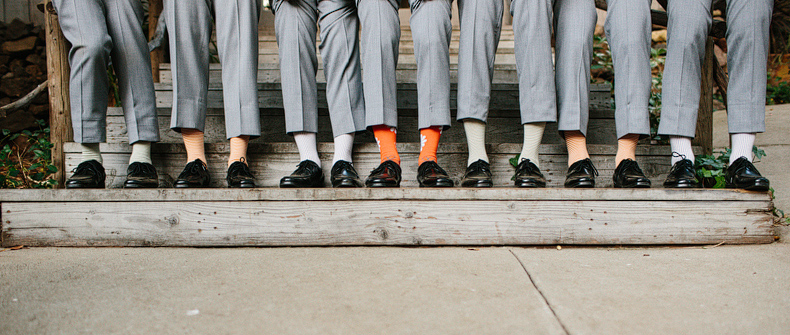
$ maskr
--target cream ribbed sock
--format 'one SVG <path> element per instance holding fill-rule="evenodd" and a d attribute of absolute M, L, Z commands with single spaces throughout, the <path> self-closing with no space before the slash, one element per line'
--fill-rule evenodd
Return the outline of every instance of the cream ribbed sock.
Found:
<path fill-rule="evenodd" d="M 539 147 L 544 133 L 546 122 L 539 122 L 537 123 L 528 123 L 523 125 L 524 129 L 524 139 L 521 153 L 518 159 L 519 163 L 524 159 L 528 159 L 537 166 L 540 167 L 539 158 Z"/>
<path fill-rule="evenodd" d="M 250 136 L 242 135 L 244 136 L 234 137 L 230 139 L 230 152 L 228 162 L 228 167 L 235 162 L 240 161 L 247 162 L 246 155 L 247 157 L 247 152 Z"/>
<path fill-rule="evenodd" d="M 636 160 L 636 149 L 640 135 L 638 134 L 627 134 L 618 140 L 618 150 L 615 159 L 615 166 L 619 166 L 620 162 L 626 159 Z"/>
<path fill-rule="evenodd" d="M 103 161 L 100 150 L 100 143 L 82 143 L 81 146 L 82 153 L 81 158 L 83 162 L 91 160 L 95 160 L 102 164 L 103 164 Z"/>
<path fill-rule="evenodd" d="M 352 152 L 355 135 L 354 133 L 340 135 L 334 138 L 334 144 L 333 165 L 341 160 L 349 162 L 353 162 L 352 157 Z"/>
<path fill-rule="evenodd" d="M 141 141 L 132 144 L 132 152 L 130 157 L 129 164 L 136 162 L 152 164 L 151 153 L 151 142 Z"/>
<path fill-rule="evenodd" d="M 693 163 L 695 159 L 691 143 L 691 138 L 687 137 L 679 136 L 670 136 L 669 140 L 672 152 L 671 164 L 673 165 L 685 158 L 689 160 Z M 678 155 L 674 154 L 677 153 Z"/>
<path fill-rule="evenodd" d="M 320 158 L 318 154 L 317 147 L 317 134 L 310 132 L 294 132 L 293 135 L 300 154 L 300 161 L 309 160 L 315 162 L 321 168 L 321 163 Z"/>
<path fill-rule="evenodd" d="M 574 163 L 578 161 L 590 158 L 587 148 L 586 141 L 586 137 L 579 131 L 565 131 L 564 134 L 565 140 L 568 153 L 568 165 L 569 167 Z"/>
<path fill-rule="evenodd" d="M 485 146 L 485 139 L 486 123 L 475 119 L 465 119 L 463 122 L 467 140 L 468 150 L 468 159 L 467 166 L 471 165 L 474 162 L 481 160 L 489 162 Z"/>
<path fill-rule="evenodd" d="M 753 162 L 753 152 L 752 152 L 754 144 L 756 138 L 756 134 L 752 133 L 738 133 L 734 134 L 731 134 L 731 141 L 732 151 L 730 157 L 729 164 L 731 164 L 736 160 L 741 157 L 745 157 L 749 162 Z"/>
<path fill-rule="evenodd" d="M 199 158 L 203 163 L 208 164 L 205 154 L 204 141 L 204 134 L 202 131 L 195 129 L 182 128 L 181 131 L 182 137 L 187 153 L 187 162 L 191 162 Z"/>

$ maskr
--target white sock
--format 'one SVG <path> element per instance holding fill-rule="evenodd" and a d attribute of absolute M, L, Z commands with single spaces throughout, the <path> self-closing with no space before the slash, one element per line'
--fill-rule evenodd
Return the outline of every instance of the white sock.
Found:
<path fill-rule="evenodd" d="M 139 141 L 132 145 L 132 153 L 130 157 L 129 164 L 136 162 L 152 164 L 151 153 L 151 142 Z"/>
<path fill-rule="evenodd" d="M 486 123 L 475 119 L 465 119 L 463 122 L 467 139 L 468 151 L 468 161 L 467 166 L 479 160 L 489 162 L 485 146 L 485 139 Z"/>
<path fill-rule="evenodd" d="M 317 139 L 316 133 L 306 132 L 297 132 L 293 134 L 300 156 L 300 161 L 309 160 L 313 161 L 321 168 L 321 162 L 318 154 L 317 147 Z"/>
<path fill-rule="evenodd" d="M 334 138 L 334 146 L 333 165 L 341 160 L 349 162 L 353 162 L 352 157 L 352 152 L 355 135 L 354 133 L 340 135 Z"/>
<path fill-rule="evenodd" d="M 95 160 L 102 164 L 103 164 L 103 161 L 100 150 L 100 143 L 81 143 L 82 155 L 82 163 L 91 160 Z"/>
<path fill-rule="evenodd" d="M 685 158 L 691 161 L 692 163 L 695 162 L 695 157 L 692 148 L 691 142 L 691 138 L 687 137 L 679 136 L 670 136 L 669 140 L 672 152 L 671 164 L 673 165 Z"/>
<path fill-rule="evenodd" d="M 544 122 L 540 122 L 536 123 L 530 123 L 524 124 L 524 140 L 521 153 L 518 159 L 519 163 L 524 159 L 528 159 L 537 166 L 540 167 L 539 158 L 539 147 L 543 136 L 546 123 Z"/>
<path fill-rule="evenodd" d="M 736 160 L 741 157 L 745 157 L 749 162 L 753 162 L 753 152 L 752 152 L 756 136 L 754 133 L 737 133 L 735 134 L 731 134 L 731 142 L 732 150 L 729 162 L 730 165 Z"/>

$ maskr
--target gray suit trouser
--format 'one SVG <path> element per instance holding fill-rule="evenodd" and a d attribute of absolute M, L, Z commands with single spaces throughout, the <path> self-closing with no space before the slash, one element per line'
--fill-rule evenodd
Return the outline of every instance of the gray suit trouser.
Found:
<path fill-rule="evenodd" d="M 418 68 L 418 125 L 420 129 L 435 126 L 442 126 L 446 128 L 450 127 L 450 70 L 449 49 L 452 31 L 451 14 L 451 0 L 409 0 L 412 13 L 410 21 L 413 33 L 414 51 Z M 461 33 L 460 38 L 458 63 L 457 120 L 470 118 L 485 121 L 487 118 L 496 52 L 500 36 L 503 12 L 503 0 L 458 0 Z"/>
<path fill-rule="evenodd" d="M 359 43 L 357 38 L 359 21 L 356 15 L 343 16 L 341 10 L 328 13 L 321 12 L 319 21 L 319 9 L 325 9 L 332 4 L 319 5 L 318 0 L 275 0 L 272 9 L 275 14 L 275 29 L 279 48 L 281 79 L 287 132 L 318 132 L 317 89 L 316 80 L 317 64 L 316 47 L 317 21 L 321 26 L 321 51 L 327 83 L 326 92 L 334 136 L 365 130 L 365 103 L 363 90 Z"/>
<path fill-rule="evenodd" d="M 522 123 L 555 122 L 559 120 L 558 127 L 559 131 L 580 131 L 586 135 L 589 113 L 590 68 L 593 49 L 593 36 L 597 19 L 597 15 L 593 1 L 585 0 L 513 0 L 511 6 L 515 43 L 515 51 L 519 82 L 519 94 Z M 555 36 L 556 69 L 552 62 L 551 37 L 553 27 Z"/>
<path fill-rule="evenodd" d="M 75 141 L 79 143 L 98 143 L 106 141 L 106 115 L 108 103 L 109 83 L 107 73 L 107 68 L 111 60 L 118 79 L 121 103 L 124 110 L 129 142 L 134 143 L 140 141 L 157 142 L 159 138 L 154 89 L 151 73 L 150 57 L 145 36 L 142 29 L 143 11 L 140 0 L 54 0 L 64 35 L 73 45 L 69 53 L 69 61 L 71 66 L 70 87 L 71 113 Z"/>
<path fill-rule="evenodd" d="M 608 9 L 605 29 L 614 64 L 615 86 L 615 106 L 616 132 L 618 138 L 631 134 L 650 135 L 648 103 L 652 84 L 650 61 L 651 31 L 652 25 L 650 8 L 652 0 L 607 0 Z"/>
<path fill-rule="evenodd" d="M 382 124 L 397 128 L 397 100 L 396 71 L 400 34 L 399 5 L 397 0 L 322 0 L 318 2 L 319 24 L 321 31 L 321 50 L 327 78 L 327 95 L 334 93 L 338 95 L 329 101 L 331 109 L 352 109 L 354 128 L 336 123 L 334 117 L 332 121 L 335 134 L 340 134 L 360 129 L 357 123 L 360 109 L 358 79 L 357 63 L 361 63 L 362 73 L 365 125 L 369 127 Z M 339 96 L 345 92 L 349 92 L 347 97 Z M 359 34 L 357 26 L 362 28 Z M 357 48 L 357 40 L 361 46 Z"/>
<path fill-rule="evenodd" d="M 258 69 L 258 22 L 260 10 L 260 0 L 167 0 L 164 5 L 169 37 L 174 94 L 171 121 L 171 128 L 178 132 L 182 128 L 204 130 L 207 107 L 209 76 L 209 47 L 212 31 L 212 16 L 217 28 L 217 47 L 222 69 L 223 97 L 226 128 L 226 134 L 228 138 L 245 135 L 255 137 L 260 136 L 260 112 L 258 106 L 257 75 Z"/>
<path fill-rule="evenodd" d="M 769 49 L 769 26 L 774 2 L 770 0 L 729 0 L 727 8 L 727 32 L 729 81 L 728 98 L 728 125 L 730 133 L 756 133 L 765 131 L 765 105 L 767 60 Z M 690 137 L 695 137 L 695 133 L 701 88 L 701 73 L 706 41 L 711 22 L 711 0 L 670 0 L 668 4 L 669 25 L 668 30 L 668 48 L 663 80 L 661 123 L 658 130 L 658 134 Z"/>

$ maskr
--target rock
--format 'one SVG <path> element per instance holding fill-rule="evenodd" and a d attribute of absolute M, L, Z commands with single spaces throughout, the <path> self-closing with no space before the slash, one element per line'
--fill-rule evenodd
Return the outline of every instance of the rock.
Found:
<path fill-rule="evenodd" d="M 667 40 L 667 31 L 668 30 L 664 29 L 663 30 L 659 30 L 655 31 L 652 32 L 652 41 L 655 42 L 666 42 Z"/>
<path fill-rule="evenodd" d="M 20 98 L 28 93 L 34 89 L 36 84 L 35 79 L 15 76 L 17 77 L 5 79 L 0 79 L 0 92 L 12 98 L 16 99 Z"/>
<path fill-rule="evenodd" d="M 31 52 L 35 50 L 36 44 L 38 38 L 35 36 L 31 36 L 15 41 L 8 41 L 2 44 L 2 52 L 7 54 L 26 53 Z"/>
<path fill-rule="evenodd" d="M 25 72 L 31 76 L 34 77 L 39 77 L 42 73 L 41 69 L 36 65 L 29 65 L 25 67 Z"/>
<path fill-rule="evenodd" d="M 14 73 L 12 72 L 8 72 L 0 78 L 1 79 L 7 79 L 14 78 Z"/>
<path fill-rule="evenodd" d="M 45 119 L 45 120 L 49 118 L 49 107 L 46 103 L 41 105 L 31 105 L 28 109 L 29 113 L 31 113 L 35 118 L 40 119 Z M 46 96 L 46 94 L 42 94 L 41 96 Z"/>
<path fill-rule="evenodd" d="M 17 110 L 11 112 L 5 117 L 0 117 L 0 129 L 8 129 L 13 133 L 18 132 L 22 130 L 31 128 L 36 126 L 36 118 L 31 114 L 24 110 Z"/>
<path fill-rule="evenodd" d="M 30 35 L 32 26 L 25 23 L 19 19 L 14 19 L 7 27 L 5 34 L 5 39 L 10 41 L 17 40 L 23 37 Z"/>

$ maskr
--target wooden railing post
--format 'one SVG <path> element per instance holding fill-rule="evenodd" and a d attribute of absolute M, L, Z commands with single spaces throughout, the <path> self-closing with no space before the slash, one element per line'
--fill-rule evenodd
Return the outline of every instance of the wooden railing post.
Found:
<path fill-rule="evenodd" d="M 153 39 L 155 35 L 159 19 L 163 9 L 163 0 L 149 0 L 149 39 Z M 163 47 L 158 47 L 150 53 L 152 70 L 153 81 L 157 84 L 160 80 L 160 76 L 159 69 L 160 65 L 164 60 L 164 54 Z"/>
<path fill-rule="evenodd" d="M 696 129 L 696 137 L 693 142 L 694 145 L 701 146 L 704 154 L 712 155 L 713 145 L 713 91 L 714 81 L 713 72 L 714 68 L 713 64 L 716 60 L 714 53 L 714 45 L 712 36 L 707 38 L 705 57 L 702 68 L 701 92 Z"/>
<path fill-rule="evenodd" d="M 51 1 L 47 0 L 44 7 L 45 11 L 46 49 L 49 86 L 50 118 L 50 140 L 54 146 L 52 150 L 52 163 L 58 170 L 55 176 L 58 183 L 56 187 L 62 187 L 65 180 L 65 159 L 63 144 L 72 140 L 72 129 L 70 113 L 69 83 L 70 73 L 70 68 L 68 60 L 68 43 L 61 31 L 57 14 Z"/>

